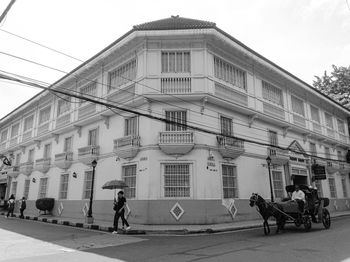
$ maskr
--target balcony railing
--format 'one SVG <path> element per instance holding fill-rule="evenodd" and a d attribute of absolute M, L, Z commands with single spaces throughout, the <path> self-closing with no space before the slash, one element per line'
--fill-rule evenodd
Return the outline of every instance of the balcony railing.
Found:
<path fill-rule="evenodd" d="M 135 157 L 139 151 L 140 143 L 140 136 L 130 135 L 122 138 L 116 139 L 114 141 L 114 151 L 117 155 L 119 157 L 125 159 L 131 159 Z"/>
<path fill-rule="evenodd" d="M 41 158 L 43 159 L 39 159 L 35 161 L 35 170 L 43 173 L 47 173 L 49 171 L 51 163 L 51 158 Z"/>
<path fill-rule="evenodd" d="M 220 154 L 221 154 L 223 158 L 229 158 L 234 159 L 238 157 L 244 153 L 245 151 L 244 145 L 244 141 L 236 139 L 230 137 L 220 136 L 216 136 L 217 140 Z"/>
<path fill-rule="evenodd" d="M 194 133 L 190 131 L 167 131 L 163 132 L 160 132 L 159 137 L 159 146 L 164 153 L 171 155 L 182 155 L 186 154 L 192 150 L 194 146 Z"/>
<path fill-rule="evenodd" d="M 329 128 L 327 128 L 327 136 L 330 137 L 334 138 L 335 136 L 334 130 L 333 130 Z"/>
<path fill-rule="evenodd" d="M 187 77 L 177 77 L 175 78 L 162 78 L 161 81 L 161 92 L 164 93 L 169 93 L 173 94 L 182 93 L 191 93 L 191 78 Z"/>
<path fill-rule="evenodd" d="M 60 153 L 55 155 L 55 165 L 60 168 L 65 170 L 66 169 L 67 169 L 72 165 L 73 161 L 73 152 L 63 152 L 65 153 Z"/>
<path fill-rule="evenodd" d="M 56 120 L 56 128 L 57 128 L 61 127 L 70 123 L 71 116 L 69 113 L 58 117 Z"/>
<path fill-rule="evenodd" d="M 288 150 L 272 147 L 268 147 L 267 150 L 268 157 L 269 155 L 271 159 L 271 163 L 277 165 L 282 165 L 288 162 L 289 160 L 289 154 Z"/>
<path fill-rule="evenodd" d="M 20 173 L 21 173 L 28 176 L 32 173 L 33 169 L 33 162 L 27 162 L 20 164 L 20 169 L 19 167 Z"/>
<path fill-rule="evenodd" d="M 81 148 L 78 149 L 78 155 L 79 161 L 87 165 L 90 165 L 93 160 L 97 160 L 99 156 L 100 146 L 95 145 L 91 145 L 89 146 L 88 146 Z"/>
<path fill-rule="evenodd" d="M 336 172 L 339 171 L 340 171 L 340 167 L 338 162 L 336 161 L 327 160 L 326 163 L 327 163 L 326 168 L 327 172 L 331 174 Z"/>
<path fill-rule="evenodd" d="M 49 131 L 49 123 L 45 123 L 45 124 L 40 125 L 38 128 L 37 134 L 39 135 L 41 134 Z"/>

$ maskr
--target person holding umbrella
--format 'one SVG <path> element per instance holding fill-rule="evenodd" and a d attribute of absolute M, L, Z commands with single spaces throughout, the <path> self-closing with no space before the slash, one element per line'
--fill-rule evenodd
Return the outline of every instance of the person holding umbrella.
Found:
<path fill-rule="evenodd" d="M 115 210 L 114 223 L 114 231 L 111 233 L 116 234 L 118 233 L 118 227 L 119 217 L 126 226 L 126 230 L 130 230 L 130 227 L 125 217 L 126 200 L 124 196 L 124 192 L 123 191 L 119 191 L 117 201 L 114 202 L 114 206 L 113 209 Z"/>

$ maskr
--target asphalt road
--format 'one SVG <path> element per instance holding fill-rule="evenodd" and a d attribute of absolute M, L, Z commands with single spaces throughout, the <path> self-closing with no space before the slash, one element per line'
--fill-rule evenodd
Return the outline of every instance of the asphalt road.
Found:
<path fill-rule="evenodd" d="M 297 229 L 294 225 L 288 225 L 285 231 L 277 235 L 273 233 L 269 236 L 264 236 L 262 229 L 258 229 L 219 234 L 180 236 L 134 236 L 116 235 L 94 231 L 90 231 L 69 227 L 24 220 L 0 218 L 0 261 L 63 261 L 67 262 L 76 261 L 126 261 L 250 261 L 333 261 L 350 261 L 350 217 L 344 217 L 333 220 L 330 230 L 325 230 L 321 224 L 314 224 L 311 232 L 305 233 L 302 228 Z"/>

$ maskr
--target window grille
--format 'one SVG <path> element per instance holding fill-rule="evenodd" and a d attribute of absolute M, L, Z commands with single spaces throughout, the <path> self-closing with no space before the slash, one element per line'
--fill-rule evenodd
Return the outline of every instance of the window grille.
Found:
<path fill-rule="evenodd" d="M 336 190 L 335 179 L 333 178 L 328 178 L 330 193 L 330 197 L 333 198 L 337 198 L 337 194 Z"/>
<path fill-rule="evenodd" d="M 223 190 L 223 197 L 226 198 L 234 198 L 238 197 L 237 182 L 236 167 L 231 165 L 222 165 L 222 170 Z"/>
<path fill-rule="evenodd" d="M 40 125 L 49 121 L 50 119 L 51 108 L 50 106 L 46 108 L 41 110 L 39 114 L 39 125 Z"/>
<path fill-rule="evenodd" d="M 233 134 L 232 125 L 232 119 L 221 116 L 220 119 L 221 129 L 221 133 L 222 135 L 231 136 Z"/>
<path fill-rule="evenodd" d="M 122 65 L 115 70 L 109 73 L 109 81 L 108 92 L 136 79 L 136 59 L 133 60 L 123 65 Z"/>
<path fill-rule="evenodd" d="M 59 198 L 62 199 L 67 199 L 68 186 L 69 180 L 69 174 L 61 174 L 60 181 L 60 187 Z"/>
<path fill-rule="evenodd" d="M 344 198 L 348 198 L 347 188 L 346 183 L 346 178 L 344 177 L 342 177 L 341 180 L 342 185 L 343 193 Z"/>
<path fill-rule="evenodd" d="M 128 186 L 128 188 L 125 188 L 124 192 L 126 198 L 135 198 L 136 196 L 136 165 L 130 165 L 126 166 L 123 166 L 122 169 L 123 179 Z"/>
<path fill-rule="evenodd" d="M 319 109 L 311 105 L 310 104 L 311 116 L 312 121 L 314 121 L 318 123 L 320 123 L 320 120 Z"/>
<path fill-rule="evenodd" d="M 33 128 L 33 123 L 34 117 L 33 115 L 29 117 L 27 117 L 24 121 L 24 132 L 29 130 Z"/>
<path fill-rule="evenodd" d="M 269 141 L 271 145 L 278 146 L 278 139 L 277 132 L 269 130 Z"/>
<path fill-rule="evenodd" d="M 281 171 L 271 170 L 272 174 L 273 184 L 274 194 L 276 198 L 283 198 L 284 196 L 284 191 L 283 184 L 282 173 Z"/>
<path fill-rule="evenodd" d="M 264 99 L 276 104 L 280 106 L 283 106 L 283 95 L 282 90 L 264 81 L 262 81 L 262 89 L 263 97 Z"/>
<path fill-rule="evenodd" d="M 86 171 L 85 174 L 84 184 L 83 199 L 89 199 L 91 195 L 92 185 L 92 171 Z"/>
<path fill-rule="evenodd" d="M 38 198 L 45 198 L 47 194 L 47 188 L 48 178 L 41 178 L 40 181 L 39 190 L 39 194 Z"/>
<path fill-rule="evenodd" d="M 190 191 L 191 187 L 190 178 L 190 164 L 178 163 L 174 164 L 164 164 L 164 197 L 190 197 Z"/>
<path fill-rule="evenodd" d="M 125 119 L 125 136 L 133 135 L 137 135 L 138 133 L 138 119 L 135 115 L 134 117 L 132 117 Z"/>
<path fill-rule="evenodd" d="M 214 76 L 218 78 L 233 85 L 243 89 L 246 90 L 246 72 L 224 61 L 217 57 L 214 57 Z"/>
<path fill-rule="evenodd" d="M 187 130 L 187 126 L 183 126 L 187 124 L 187 112 L 185 111 L 166 111 L 166 120 L 172 121 L 176 123 L 167 123 L 166 124 L 166 131 L 183 131 Z M 182 124 L 182 125 L 175 124 L 177 123 Z"/>
<path fill-rule="evenodd" d="M 162 72 L 163 73 L 188 73 L 191 71 L 190 68 L 190 52 L 186 51 L 187 52 L 178 51 L 176 52 L 162 52 L 161 62 Z"/>
<path fill-rule="evenodd" d="M 292 96 L 291 95 L 292 107 L 292 111 L 297 114 L 304 116 L 305 116 L 304 106 L 304 102 L 300 99 L 296 97 Z"/>
<path fill-rule="evenodd" d="M 24 190 L 23 197 L 25 197 L 25 199 L 28 199 L 30 186 L 30 181 L 31 180 L 27 179 L 26 178 L 24 186 Z"/>

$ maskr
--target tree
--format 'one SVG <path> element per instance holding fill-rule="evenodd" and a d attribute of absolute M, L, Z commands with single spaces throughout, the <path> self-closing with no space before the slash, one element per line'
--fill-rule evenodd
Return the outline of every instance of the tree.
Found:
<path fill-rule="evenodd" d="M 325 71 L 323 76 L 319 77 L 315 76 L 316 80 L 313 81 L 314 88 L 320 91 L 330 97 L 344 106 L 350 109 L 350 64 L 347 68 L 342 66 L 338 67 L 332 64 L 333 70 L 330 75 Z"/>

